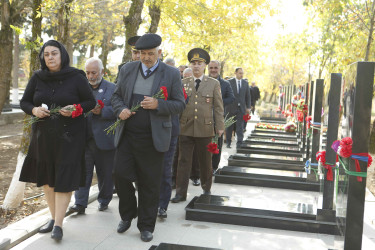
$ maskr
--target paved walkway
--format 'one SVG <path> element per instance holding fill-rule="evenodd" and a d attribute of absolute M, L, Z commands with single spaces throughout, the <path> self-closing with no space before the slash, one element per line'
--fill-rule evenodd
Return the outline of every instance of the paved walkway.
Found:
<path fill-rule="evenodd" d="M 16 245 L 13 249 L 33 249 L 37 250 L 44 249 L 112 249 L 148 249 L 153 245 L 157 245 L 163 242 L 168 243 L 226 249 L 276 250 L 327 249 L 341 249 L 342 247 L 335 236 L 321 234 L 307 233 L 251 227 L 192 221 L 185 220 L 185 207 L 192 198 L 201 194 L 203 190 L 190 184 L 186 203 L 170 204 L 168 211 L 168 218 L 164 220 L 158 219 L 155 230 L 153 241 L 147 243 L 140 241 L 140 234 L 136 226 L 136 221 L 133 221 L 131 228 L 123 234 L 117 234 L 116 229 L 120 218 L 117 210 L 118 206 L 118 197 L 114 196 L 108 210 L 100 213 L 97 209 L 98 203 L 95 201 L 90 204 L 85 215 L 69 215 L 64 222 L 64 237 L 60 244 L 51 239 L 49 234 L 36 234 Z M 297 191 L 223 184 L 213 183 L 212 194 L 251 198 L 255 203 L 260 201 L 265 204 L 270 204 L 270 210 L 275 200 L 280 201 L 315 203 L 319 196 L 315 193 L 311 194 L 301 191 Z M 363 245 L 363 250 L 375 250 L 375 198 L 368 195 L 366 201 L 366 212 L 364 224 Z M 30 232 L 36 231 L 35 225 L 42 225 L 49 219 L 48 211 L 44 210 L 38 215 L 10 226 L 14 234 L 20 233 L 26 230 Z M 221 165 L 226 165 L 228 156 L 234 153 L 234 149 L 228 150 L 224 145 Z M 0 244 L 6 235 L 0 230 Z"/>

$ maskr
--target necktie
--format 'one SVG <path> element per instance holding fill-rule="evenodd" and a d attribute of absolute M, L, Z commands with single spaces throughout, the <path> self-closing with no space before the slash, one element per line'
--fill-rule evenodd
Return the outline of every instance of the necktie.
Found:
<path fill-rule="evenodd" d="M 151 74 L 151 70 L 149 69 L 147 69 L 146 72 L 146 77 L 147 77 Z"/>
<path fill-rule="evenodd" d="M 195 81 L 196 83 L 196 87 L 195 85 L 196 92 L 198 90 L 201 80 L 200 79 L 196 79 Z"/>
<path fill-rule="evenodd" d="M 238 87 L 237 91 L 238 89 L 238 95 L 241 87 L 241 82 L 242 81 L 238 80 Z"/>

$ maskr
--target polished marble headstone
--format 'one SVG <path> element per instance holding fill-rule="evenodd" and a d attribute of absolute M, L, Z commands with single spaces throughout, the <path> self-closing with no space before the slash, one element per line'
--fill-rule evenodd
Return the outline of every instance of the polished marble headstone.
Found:
<path fill-rule="evenodd" d="M 345 76 L 345 85 L 343 86 L 342 101 L 343 114 L 340 123 L 342 127 L 339 139 L 348 136 L 352 137 L 353 143 L 352 148 L 353 154 L 358 153 L 367 153 L 368 149 L 370 130 L 372 100 L 373 96 L 374 72 L 375 62 L 358 62 L 351 65 Z M 353 176 L 349 176 L 340 171 L 339 180 L 344 181 L 344 185 L 338 185 L 336 204 L 337 214 L 338 215 L 337 222 L 344 238 L 344 250 L 361 249 L 362 241 L 363 223 L 366 183 L 366 178 L 363 178 L 362 182 L 358 181 L 357 177 Z M 367 172 L 367 162 L 359 161 L 361 172 Z M 350 159 L 348 166 L 350 171 L 356 171 L 354 160 Z M 339 217 L 342 212 L 346 213 L 345 217 Z"/>

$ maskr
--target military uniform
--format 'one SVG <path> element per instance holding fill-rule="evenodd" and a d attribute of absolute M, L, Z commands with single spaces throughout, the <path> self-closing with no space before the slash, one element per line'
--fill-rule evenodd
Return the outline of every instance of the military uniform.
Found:
<path fill-rule="evenodd" d="M 183 79 L 182 82 L 188 97 L 188 103 L 180 118 L 179 156 L 179 162 L 177 170 L 176 191 L 176 195 L 186 199 L 186 197 L 192 163 L 192 158 L 194 147 L 197 147 L 197 157 L 199 162 L 201 182 L 202 189 L 207 193 L 210 192 L 212 181 L 212 154 L 207 151 L 207 146 L 217 131 L 224 130 L 224 114 L 220 83 L 215 79 L 204 75 L 202 81 L 197 91 L 195 88 L 195 82 L 193 77 Z"/>

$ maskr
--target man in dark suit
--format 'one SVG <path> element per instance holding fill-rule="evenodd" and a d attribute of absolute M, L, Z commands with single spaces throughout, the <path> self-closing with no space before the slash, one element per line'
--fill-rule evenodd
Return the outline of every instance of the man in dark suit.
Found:
<path fill-rule="evenodd" d="M 118 83 L 112 98 L 112 104 L 116 117 L 124 121 L 116 128 L 115 139 L 116 152 L 114 172 L 115 184 L 119 198 L 119 211 L 121 218 L 117 231 L 121 234 L 130 228 L 132 219 L 138 216 L 137 226 L 141 233 L 141 239 L 147 242 L 152 240 L 158 209 L 161 180 L 162 176 L 164 152 L 168 151 L 170 145 L 172 128 L 171 115 L 181 113 L 185 107 L 185 104 L 180 75 L 178 69 L 168 66 L 159 60 L 161 53 L 159 47 L 161 43 L 161 37 L 155 34 L 146 34 L 137 40 L 135 48 L 141 51 L 141 62 L 129 62 L 122 67 L 119 76 Z M 168 94 L 167 100 L 151 97 L 159 92 L 162 86 L 166 87 Z M 138 206 L 132 181 L 138 180 Z M 139 103 L 140 107 L 136 112 L 130 109 Z"/>
<path fill-rule="evenodd" d="M 116 121 L 116 118 L 113 111 L 111 103 L 111 98 L 115 88 L 114 84 L 103 79 L 104 71 L 102 61 L 96 58 L 91 58 L 86 61 L 85 69 L 93 94 L 97 101 L 101 100 L 104 104 L 103 108 L 98 104 L 86 117 L 88 132 L 85 154 L 86 180 L 85 187 L 81 187 L 75 193 L 75 204 L 70 209 L 71 212 L 77 212 L 83 215 L 87 206 L 90 187 L 92 182 L 94 165 L 97 173 L 99 192 L 98 198 L 99 205 L 98 210 L 103 211 L 107 209 L 109 204 L 112 199 L 113 189 L 113 181 L 112 176 L 114 156 L 115 152 L 114 139 L 114 135 L 107 135 L 104 130 L 106 128 Z"/>
<path fill-rule="evenodd" d="M 252 108 L 252 112 L 254 115 L 255 111 L 255 108 L 256 102 L 260 97 L 260 92 L 258 87 L 257 87 L 255 82 L 253 81 L 251 84 L 252 100 L 252 105 L 251 103 Z"/>
<path fill-rule="evenodd" d="M 237 149 L 241 145 L 243 140 L 243 136 L 244 124 L 243 115 L 250 114 L 251 103 L 251 99 L 250 88 L 248 82 L 243 79 L 243 68 L 236 68 L 235 73 L 235 78 L 229 80 L 231 86 L 234 93 L 235 99 L 233 103 L 227 106 L 226 111 L 227 117 L 236 116 L 236 123 L 235 123 L 237 139 Z M 231 142 L 234 124 L 226 129 L 226 138 L 227 148 L 231 148 Z"/>
<path fill-rule="evenodd" d="M 229 82 L 221 78 L 220 75 L 221 65 L 219 61 L 213 60 L 208 64 L 208 68 L 209 76 L 218 80 L 220 84 L 221 88 L 221 92 L 224 106 L 224 109 L 235 100 L 235 97 L 232 89 Z M 220 162 L 222 145 L 223 143 L 223 135 L 221 135 L 218 140 L 218 144 L 219 154 L 213 154 L 212 159 L 212 167 L 214 172 L 217 170 Z"/>

